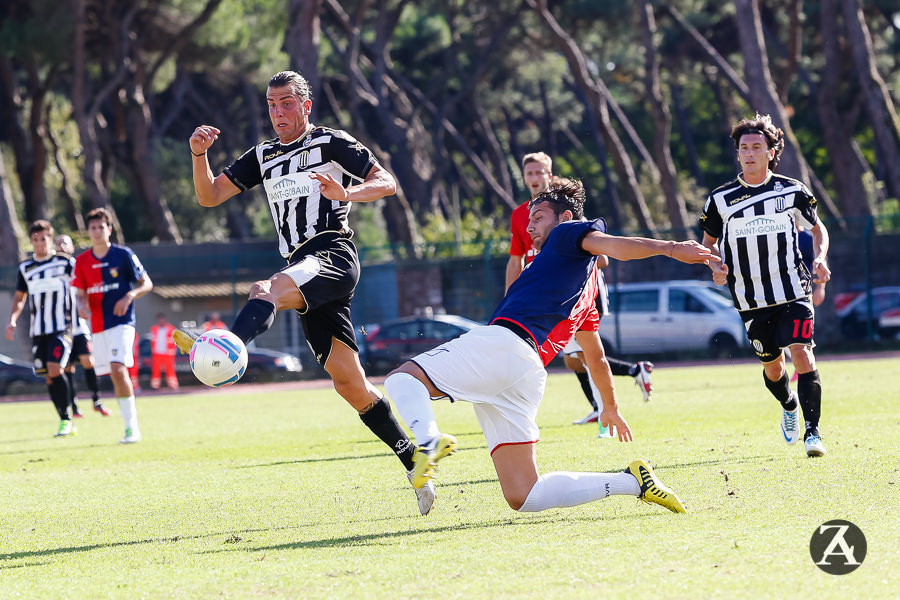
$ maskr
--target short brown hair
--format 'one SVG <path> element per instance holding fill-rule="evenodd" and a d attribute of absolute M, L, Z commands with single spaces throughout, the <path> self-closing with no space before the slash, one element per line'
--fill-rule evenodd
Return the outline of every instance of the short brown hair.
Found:
<path fill-rule="evenodd" d="M 747 118 L 743 119 L 734 126 L 730 134 L 735 146 L 735 150 L 739 148 L 741 136 L 748 134 L 761 134 L 766 138 L 768 149 L 775 149 L 774 157 L 770 161 L 768 166 L 770 170 L 774 170 L 778 163 L 785 146 L 783 130 L 775 126 L 770 115 L 761 115 L 757 113 L 753 118 Z"/>
<path fill-rule="evenodd" d="M 557 183 L 552 183 L 547 190 L 540 193 L 530 201 L 529 209 L 543 202 L 550 204 L 555 215 L 558 216 L 568 209 L 576 220 L 582 220 L 584 215 L 583 208 L 586 196 L 582 181 L 575 179 L 568 179 L 560 178 Z"/>
<path fill-rule="evenodd" d="M 537 152 L 535 153 L 530 153 L 525 155 L 522 160 L 522 165 L 523 169 L 530 163 L 536 162 L 543 165 L 547 169 L 548 173 L 552 173 L 552 160 L 550 156 L 543 152 Z"/>
<path fill-rule="evenodd" d="M 91 210 L 87 215 L 85 220 L 87 224 L 95 220 L 100 220 L 104 222 L 109 226 L 112 227 L 112 219 L 110 214 L 108 210 L 104 207 L 100 207 Z"/>
<path fill-rule="evenodd" d="M 269 88 L 289 87 L 301 100 L 312 100 L 311 89 L 307 80 L 299 73 L 295 71 L 282 71 L 272 76 L 267 84 Z"/>
<path fill-rule="evenodd" d="M 36 233 L 48 232 L 52 238 L 54 235 L 54 229 L 52 225 L 49 221 L 41 219 L 35 221 L 29 226 L 28 233 L 29 237 Z"/>

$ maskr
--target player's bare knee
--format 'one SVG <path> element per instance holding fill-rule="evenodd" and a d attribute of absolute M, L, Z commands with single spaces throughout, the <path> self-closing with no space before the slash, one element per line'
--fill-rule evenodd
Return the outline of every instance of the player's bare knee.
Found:
<path fill-rule="evenodd" d="M 415 368 L 415 364 L 410 361 L 407 361 L 388 373 L 387 376 L 388 377 L 395 374 L 404 373 L 412 375 L 416 378 L 417 374 Z"/>
<path fill-rule="evenodd" d="M 529 493 L 523 493 L 519 490 L 512 490 L 508 491 L 504 490 L 504 497 L 511 509 L 517 512 L 524 505 Z"/>
<path fill-rule="evenodd" d="M 62 370 L 59 364 L 53 363 L 47 363 L 47 374 L 51 379 L 59 377 L 62 373 Z"/>
<path fill-rule="evenodd" d="M 271 288 L 272 284 L 271 280 L 261 280 L 252 284 L 250 290 L 249 299 L 261 299 L 270 300 L 271 296 Z"/>

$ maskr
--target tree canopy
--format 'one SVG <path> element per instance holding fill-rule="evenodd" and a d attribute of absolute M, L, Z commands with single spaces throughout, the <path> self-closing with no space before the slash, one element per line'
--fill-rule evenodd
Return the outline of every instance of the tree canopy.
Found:
<path fill-rule="evenodd" d="M 900 11 L 889 0 L 836 0 L 804 1 L 608 0 L 154 0 L 9 0 L 0 7 L 0 180 L 0 264 L 14 264 L 21 252 L 22 223 L 49 217 L 59 229 L 83 235 L 83 214 L 97 205 L 113 208 L 123 240 L 200 241 L 271 236 L 268 210 L 259 191 L 241 194 L 216 211 L 200 208 L 194 199 L 187 140 L 197 124 L 212 124 L 224 131 L 209 157 L 217 173 L 255 142 L 273 136 L 263 101 L 266 82 L 275 71 L 297 69 L 312 83 L 315 122 L 346 129 L 372 149 L 399 182 L 398 195 L 355 209 L 351 219 L 365 244 L 404 247 L 421 242 L 505 239 L 509 211 L 526 198 L 519 164 L 524 153 L 541 150 L 553 156 L 555 174 L 581 177 L 590 193 L 587 215 L 606 216 L 613 229 L 657 233 L 690 229 L 710 189 L 734 176 L 736 165 L 728 134 L 732 123 L 757 111 L 771 114 L 787 134 L 788 148 L 778 171 L 808 182 L 820 200 L 826 217 L 842 229 L 861 228 L 870 216 L 897 215 L 900 195 L 900 121 L 896 108 L 900 77 Z"/>

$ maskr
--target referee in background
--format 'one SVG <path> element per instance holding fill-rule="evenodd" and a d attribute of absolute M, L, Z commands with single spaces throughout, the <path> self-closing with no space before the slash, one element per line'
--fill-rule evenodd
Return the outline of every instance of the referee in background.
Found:
<path fill-rule="evenodd" d="M 825 227 L 817 218 L 817 200 L 801 181 L 773 173 L 784 147 L 784 132 L 773 124 L 770 115 L 757 115 L 753 118 L 740 120 L 731 132 L 742 174 L 711 192 L 700 217 L 700 226 L 704 233 L 703 245 L 720 253 L 721 263 L 710 263 L 715 284 L 728 285 L 733 301 L 745 324 L 749 340 L 764 368 L 764 384 L 783 407 L 780 427 L 785 442 L 792 445 L 799 440 L 799 411 L 801 407 L 805 423 L 804 448 L 809 457 L 823 456 L 826 452 L 818 430 L 821 408 L 821 384 L 813 352 L 814 307 L 811 298 L 813 283 L 822 284 L 831 279 L 826 260 L 830 238 Z M 799 226 L 807 228 L 812 235 L 814 255 L 811 272 L 804 263 L 798 244 Z M 799 374 L 796 394 L 790 389 L 783 350 L 790 347 L 793 364 Z"/>

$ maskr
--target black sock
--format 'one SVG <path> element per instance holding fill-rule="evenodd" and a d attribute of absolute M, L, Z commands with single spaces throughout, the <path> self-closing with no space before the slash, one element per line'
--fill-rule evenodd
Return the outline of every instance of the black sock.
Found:
<path fill-rule="evenodd" d="M 65 374 L 61 372 L 59 376 L 50 379 L 48 386 L 50 397 L 54 405 L 61 420 L 70 420 L 69 407 L 70 398 L 69 393 L 69 386 L 68 379 Z"/>
<path fill-rule="evenodd" d="M 598 410 L 598 406 L 593 397 L 593 392 L 590 386 L 589 379 L 589 375 L 585 372 L 575 372 L 585 396 L 595 411 Z"/>
<path fill-rule="evenodd" d="M 94 368 L 84 369 L 86 382 L 89 390 L 91 390 L 93 402 L 96 403 L 99 401 L 99 390 L 98 379 Z"/>
<path fill-rule="evenodd" d="M 410 439 L 399 425 L 392 412 L 390 405 L 383 396 L 367 412 L 360 414 L 361 420 L 372 432 L 395 452 L 407 471 L 411 470 L 414 465 L 412 458 L 415 450 L 415 446 Z"/>
<path fill-rule="evenodd" d="M 67 378 L 69 385 L 69 398 L 70 406 L 72 410 L 73 414 L 78 413 L 77 400 L 77 392 L 75 380 L 75 374 L 76 373 L 72 372 L 67 374 Z"/>
<path fill-rule="evenodd" d="M 268 301 L 255 298 L 248 301 L 237 316 L 231 328 L 232 333 L 236 335 L 246 344 L 268 330 L 274 322 L 276 310 L 276 306 Z"/>
<path fill-rule="evenodd" d="M 772 394 L 779 402 L 785 410 L 794 410 L 796 407 L 796 402 L 791 399 L 791 393 L 788 376 L 786 370 L 780 380 L 776 381 L 771 381 L 766 375 L 764 370 L 764 381 L 766 386 Z"/>
<path fill-rule="evenodd" d="M 818 370 L 799 374 L 797 384 L 799 400 L 805 420 L 805 439 L 812 435 L 818 435 L 818 428 L 821 411 L 821 382 L 819 377 Z"/>
<path fill-rule="evenodd" d="M 615 376 L 629 376 L 634 377 L 637 373 L 639 369 L 638 364 L 606 356 L 607 362 L 609 363 L 611 372 Z"/>

